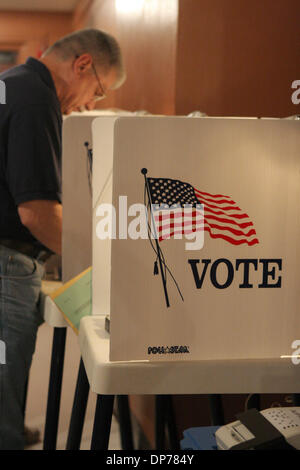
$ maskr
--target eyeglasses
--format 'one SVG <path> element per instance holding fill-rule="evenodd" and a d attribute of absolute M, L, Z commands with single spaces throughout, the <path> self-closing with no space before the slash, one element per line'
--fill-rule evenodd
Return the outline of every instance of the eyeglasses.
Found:
<path fill-rule="evenodd" d="M 92 63 L 92 67 L 97 80 L 99 85 L 100 91 L 101 89 L 100 93 L 96 93 L 94 99 L 95 103 L 97 101 L 103 100 L 102 99 L 106 98 L 106 94 L 103 87 L 95 68 L 94 63 Z"/>

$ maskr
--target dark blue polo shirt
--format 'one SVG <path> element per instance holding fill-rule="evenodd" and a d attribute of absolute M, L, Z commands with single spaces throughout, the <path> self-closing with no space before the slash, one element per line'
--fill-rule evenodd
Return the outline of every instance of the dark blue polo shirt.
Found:
<path fill-rule="evenodd" d="M 61 203 L 61 148 L 62 118 L 60 107 L 52 77 L 47 67 L 39 61 L 30 57 L 25 64 L 13 68 L 1 74 L 0 78 L 6 85 L 6 104 L 0 104 L 0 238 L 11 239 L 25 241 L 42 246 L 22 223 L 18 214 L 17 208 L 20 203 L 33 200 L 56 200 Z"/>

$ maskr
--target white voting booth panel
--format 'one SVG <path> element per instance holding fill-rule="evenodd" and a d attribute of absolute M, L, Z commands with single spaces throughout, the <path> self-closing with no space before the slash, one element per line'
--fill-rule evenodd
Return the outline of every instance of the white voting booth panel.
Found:
<path fill-rule="evenodd" d="M 92 230 L 91 219 L 92 219 L 91 192 L 89 185 L 87 152 L 84 143 L 89 142 L 91 148 L 92 146 L 91 124 L 95 116 L 77 115 L 71 115 L 64 120 L 63 133 L 63 205 L 62 270 L 63 282 L 66 282 L 90 266 L 92 258 L 91 243 L 90 244 Z"/>
<path fill-rule="evenodd" d="M 91 126 L 94 119 L 104 116 L 115 115 L 116 112 L 108 110 L 106 111 L 94 111 L 79 113 L 74 113 L 64 119 L 63 130 L 63 166 L 62 170 L 63 178 L 63 232 L 62 241 L 63 245 L 62 266 L 62 274 L 63 282 L 66 282 L 76 276 L 89 267 L 92 263 L 92 201 L 91 178 L 89 184 L 89 167 L 85 142 L 89 142 L 89 148 L 92 149 L 92 135 Z"/>
<path fill-rule="evenodd" d="M 292 342 L 300 337 L 299 303 L 300 299 L 298 268 L 300 261 L 299 243 L 300 235 L 299 201 L 300 143 L 299 122 L 283 120 L 223 119 L 160 117 L 126 118 L 96 118 L 92 123 L 94 160 L 93 177 L 93 314 L 110 314 L 111 324 L 110 361 L 278 358 L 282 355 L 292 355 Z M 119 224 L 120 207 L 126 195 L 128 232 L 138 232 L 138 220 L 142 224 L 142 212 L 134 212 L 133 204 L 144 204 L 144 178 L 140 171 L 146 167 L 150 178 L 191 184 L 204 206 L 204 245 L 202 249 L 186 250 L 186 238 L 178 239 L 171 238 L 159 242 L 166 263 L 176 280 L 184 298 L 183 302 L 168 271 L 166 277 L 170 307 L 166 303 L 161 275 L 153 276 L 153 268 L 156 257 L 148 239 L 133 239 L 126 235 L 124 220 Z M 100 228 L 108 222 L 107 209 L 110 202 L 116 210 L 116 238 L 99 239 Z"/>

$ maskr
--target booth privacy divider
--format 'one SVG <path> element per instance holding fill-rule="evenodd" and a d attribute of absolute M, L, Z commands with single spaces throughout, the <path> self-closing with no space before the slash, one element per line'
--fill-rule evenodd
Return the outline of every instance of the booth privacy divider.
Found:
<path fill-rule="evenodd" d="M 300 235 L 299 201 L 300 147 L 299 122 L 275 119 L 249 119 L 166 117 L 100 117 L 92 121 L 93 146 L 93 314 L 110 314 L 110 361 L 148 360 L 251 359 L 277 358 L 293 354 L 295 341 L 300 337 L 299 303 L 300 297 L 298 270 L 300 259 L 299 245 Z"/>

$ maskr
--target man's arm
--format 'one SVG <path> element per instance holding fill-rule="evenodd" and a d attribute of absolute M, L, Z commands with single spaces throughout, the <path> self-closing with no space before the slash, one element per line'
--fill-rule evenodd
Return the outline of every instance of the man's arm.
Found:
<path fill-rule="evenodd" d="M 33 236 L 49 249 L 58 254 L 61 255 L 62 249 L 62 206 L 58 201 L 48 200 L 34 200 L 22 203 L 18 207 L 18 211 L 22 224 L 31 232 Z"/>

